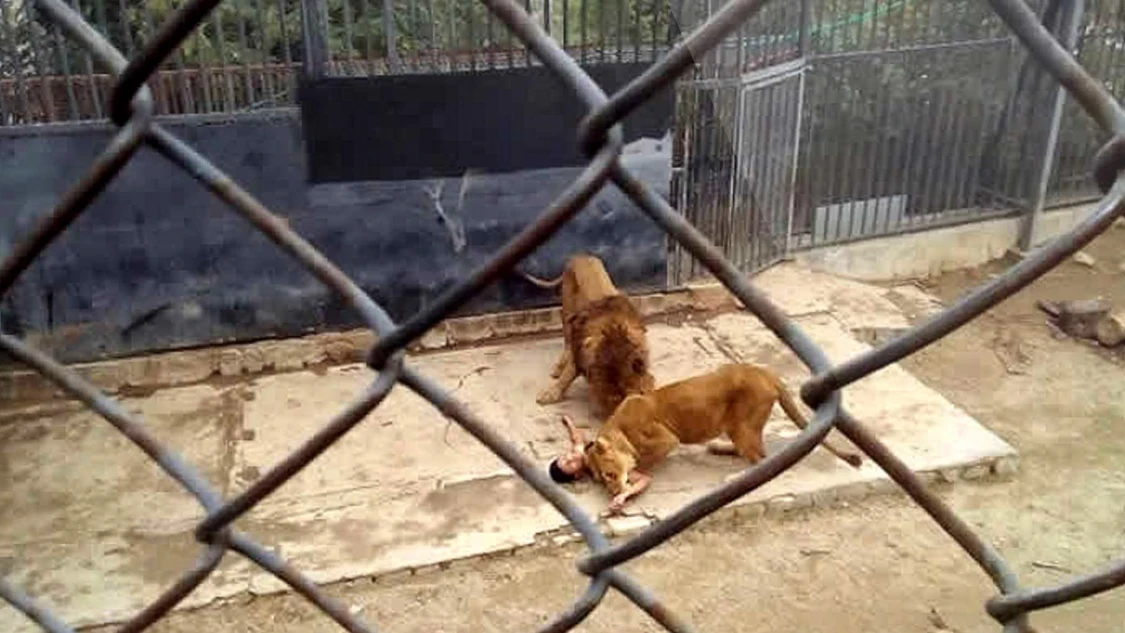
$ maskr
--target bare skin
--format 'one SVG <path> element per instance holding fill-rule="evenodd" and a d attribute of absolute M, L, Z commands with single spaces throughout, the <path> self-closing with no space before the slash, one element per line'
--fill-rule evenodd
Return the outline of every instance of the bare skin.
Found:
<path fill-rule="evenodd" d="M 556 462 L 562 471 L 578 479 L 583 478 L 589 474 L 586 462 L 585 448 L 588 443 L 584 433 L 573 422 L 568 416 L 563 415 L 561 419 L 568 432 L 571 445 L 569 451 L 557 458 Z M 607 511 L 609 515 L 620 514 L 626 503 L 646 490 L 652 482 L 652 476 L 638 469 L 633 469 L 628 475 L 627 485 L 621 492 L 613 497 Z"/>

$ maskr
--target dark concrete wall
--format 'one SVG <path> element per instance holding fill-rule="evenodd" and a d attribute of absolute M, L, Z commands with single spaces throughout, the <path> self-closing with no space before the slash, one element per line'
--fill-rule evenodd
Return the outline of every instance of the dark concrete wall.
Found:
<path fill-rule="evenodd" d="M 443 74 L 419 74 L 373 77 L 329 77 L 301 83 L 301 95 L 304 135 L 311 158 L 309 176 L 314 183 L 366 180 L 392 180 L 459 176 L 469 167 L 493 174 L 584 165 L 588 160 L 579 152 L 575 130 L 588 109 L 549 69 L 541 66 Z M 661 136 L 673 125 L 674 93 L 665 88 L 629 113 L 622 123 L 625 141 Z M 648 63 L 606 63 L 583 67 L 606 94 L 614 94 L 647 69 Z"/>
<path fill-rule="evenodd" d="M 20 335 L 34 334 L 38 344 L 66 362 L 164 349 L 356 327 L 361 323 L 306 272 L 187 175 L 154 152 L 144 147 L 94 205 L 27 271 L 0 307 L 3 330 Z M 473 177 L 460 216 L 465 228 L 466 245 L 458 253 L 425 188 L 436 181 L 407 180 L 309 185 L 298 113 L 290 111 L 249 118 L 167 122 L 168 127 L 224 170 L 348 273 L 398 319 L 407 317 L 463 277 L 533 219 L 581 170 L 575 166 Z M 113 132 L 104 126 L 72 126 L 0 133 L 0 256 L 85 172 Z M 525 264 L 530 271 L 554 276 L 568 254 L 582 249 L 600 254 L 620 286 L 636 292 L 665 286 L 666 252 L 663 234 L 612 186 Z M 464 313 L 531 307 L 555 302 L 553 295 L 510 275 L 488 289 Z M 665 196 L 671 171 L 668 147 L 643 144 L 627 161 Z M 444 186 L 443 207 L 455 211 L 461 179 L 449 178 Z"/>

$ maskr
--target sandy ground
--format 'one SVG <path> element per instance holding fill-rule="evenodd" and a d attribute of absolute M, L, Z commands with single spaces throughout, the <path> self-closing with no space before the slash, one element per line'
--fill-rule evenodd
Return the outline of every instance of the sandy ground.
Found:
<path fill-rule="evenodd" d="M 1069 262 L 1013 299 L 904 363 L 904 367 L 1017 447 L 1023 460 L 1016 480 L 938 487 L 944 498 L 1010 560 L 1026 585 L 1043 586 L 1100 566 L 1125 553 L 1125 411 L 1121 356 L 1071 340 L 1054 339 L 1033 301 L 1102 295 L 1125 307 L 1125 230 L 1114 230 L 1087 250 L 1098 259 L 1093 269 Z M 762 519 L 731 513 L 693 529 L 625 567 L 700 631 L 929 632 L 948 630 L 964 633 L 1000 630 L 983 611 L 983 603 L 994 591 L 982 572 L 927 516 L 903 496 L 869 498 L 849 506 L 807 510 Z M 463 562 L 425 572 L 334 585 L 327 589 L 381 631 L 526 631 L 542 624 L 577 595 L 584 580 L 572 567 L 582 548 L 573 546 L 527 549 L 515 554 Z M 242 597 L 209 608 L 175 614 L 153 627 L 153 631 L 193 633 L 200 631 L 335 631 L 341 629 L 299 598 L 291 596 Z M 1125 620 L 1125 589 L 1034 615 L 1040 631 L 1118 632 Z M 623 598 L 611 594 L 578 630 L 606 632 L 662 630 Z M 1005 267 L 1002 262 L 976 270 L 949 274 L 926 285 L 948 302 Z"/>

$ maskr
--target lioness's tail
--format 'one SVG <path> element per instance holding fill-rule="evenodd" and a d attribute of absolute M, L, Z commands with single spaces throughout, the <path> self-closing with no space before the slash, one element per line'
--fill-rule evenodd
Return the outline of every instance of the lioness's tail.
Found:
<path fill-rule="evenodd" d="M 525 272 L 517 269 L 515 272 L 522 277 L 534 285 L 546 289 L 551 289 L 557 287 L 561 284 L 564 274 L 561 274 L 556 278 L 552 280 L 544 280 Z"/>
<path fill-rule="evenodd" d="M 788 417 L 801 429 L 807 429 L 807 422 L 791 394 L 779 377 L 767 371 L 777 391 L 779 404 Z M 856 468 L 860 467 L 862 463 L 862 457 L 855 453 L 837 448 L 831 444 L 829 439 L 825 438 L 822 443 L 825 448 L 842 460 Z"/>

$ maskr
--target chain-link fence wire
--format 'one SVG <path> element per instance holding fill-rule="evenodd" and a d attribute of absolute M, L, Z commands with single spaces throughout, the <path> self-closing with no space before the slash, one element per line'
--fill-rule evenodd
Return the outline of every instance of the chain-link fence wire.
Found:
<path fill-rule="evenodd" d="M 1105 196 L 1092 216 L 930 320 L 842 364 L 833 367 L 822 350 L 721 255 L 720 251 L 665 201 L 621 164 L 621 119 L 689 69 L 698 57 L 759 11 L 767 0 L 732 0 L 638 78 L 613 96 L 606 96 L 574 60 L 513 0 L 481 0 L 590 110 L 578 128 L 580 147 L 591 158 L 584 170 L 540 217 L 470 276 L 406 322 L 398 325 L 354 282 L 234 181 L 153 119 L 153 97 L 144 82 L 221 0 L 195 0 L 181 6 L 137 55 L 128 60 L 63 0 L 35 0 L 37 7 L 116 76 L 110 107 L 111 119 L 120 129 L 91 167 L 0 264 L 0 293 L 6 292 L 43 249 L 62 233 L 105 188 L 144 143 L 179 165 L 359 312 L 378 337 L 367 358 L 375 374 L 368 388 L 305 443 L 235 498 L 226 500 L 189 464 L 154 438 L 139 419 L 68 368 L 12 336 L 0 333 L 0 349 L 28 365 L 95 411 L 137 445 L 198 500 L 207 513 L 194 532 L 202 547 L 195 564 L 157 599 L 123 626 L 122 631 L 142 631 L 165 615 L 217 568 L 227 551 L 238 552 L 289 585 L 350 632 L 373 630 L 278 556 L 234 529 L 234 522 L 365 418 L 399 383 L 420 395 L 484 444 L 558 510 L 580 532 L 591 552 L 576 565 L 591 581 L 582 594 L 542 630 L 569 631 L 595 609 L 611 586 L 672 632 L 692 629 L 669 608 L 616 566 L 646 553 L 716 510 L 776 477 L 808 454 L 835 426 L 878 464 L 979 564 L 1000 591 L 985 606 L 1007 633 L 1032 631 L 1028 612 L 1078 600 L 1125 584 L 1125 560 L 1052 587 L 1024 588 L 1010 565 L 916 477 L 883 443 L 842 407 L 841 389 L 939 339 L 1038 278 L 1108 228 L 1125 210 L 1125 183 L 1118 175 L 1125 163 L 1125 111 L 1048 32 L 1022 0 L 990 0 L 993 8 L 1037 59 L 1112 139 L 1094 157 L 1094 176 Z M 406 364 L 403 349 L 540 246 L 610 181 L 628 195 L 653 221 L 684 246 L 807 365 L 813 374 L 800 393 L 816 413 L 808 428 L 782 449 L 629 540 L 611 546 L 588 515 L 535 464 L 450 393 Z M 18 588 L 0 578 L 0 596 L 49 632 L 71 631 L 58 616 Z"/>

